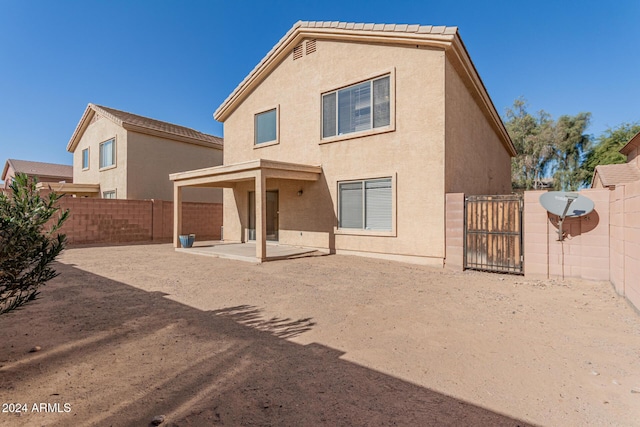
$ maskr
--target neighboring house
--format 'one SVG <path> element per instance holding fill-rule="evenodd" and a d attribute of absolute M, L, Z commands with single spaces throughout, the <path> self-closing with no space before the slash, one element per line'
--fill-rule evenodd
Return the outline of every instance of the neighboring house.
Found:
<path fill-rule="evenodd" d="M 592 180 L 591 188 L 608 188 L 612 189 L 619 185 L 640 180 L 640 133 L 638 133 L 622 148 L 618 151 L 627 156 L 627 163 L 620 164 L 602 165 L 596 166 Z"/>
<path fill-rule="evenodd" d="M 66 188 L 66 192 L 74 193 L 75 188 L 81 185 L 94 185 L 93 197 L 125 199 L 150 199 L 173 200 L 173 187 L 168 174 L 191 168 L 201 168 L 221 165 L 223 156 L 223 139 L 185 127 L 89 103 L 67 146 L 67 150 L 73 153 L 73 185 Z M 222 191 L 209 189 L 192 189 L 185 196 L 184 201 L 212 202 L 221 203 Z"/>
<path fill-rule="evenodd" d="M 12 159 L 8 159 L 5 164 L 1 177 L 4 182 L 4 189 L 8 188 L 11 183 L 14 176 L 18 173 L 22 173 L 37 179 L 41 183 L 60 183 L 64 182 L 69 183 L 73 182 L 73 166 L 67 165 L 29 161 Z"/>
<path fill-rule="evenodd" d="M 359 24 L 336 22 L 297 22 L 214 113 L 215 119 L 224 122 L 225 142 L 224 166 L 173 174 L 177 202 L 183 189 L 197 184 L 224 187 L 224 241 L 246 241 L 256 238 L 256 258 L 266 259 L 266 239 L 285 244 L 321 248 L 332 252 L 373 256 L 441 266 L 445 257 L 445 193 L 500 194 L 511 193 L 510 158 L 517 153 L 458 33 L 457 28 L 410 25 Z M 181 233 L 179 203 L 175 203 L 175 234 Z"/>

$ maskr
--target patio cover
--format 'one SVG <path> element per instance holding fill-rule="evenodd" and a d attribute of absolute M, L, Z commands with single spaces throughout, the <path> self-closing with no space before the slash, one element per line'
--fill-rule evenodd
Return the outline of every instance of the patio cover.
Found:
<path fill-rule="evenodd" d="M 259 262 L 266 260 L 266 179 L 280 179 L 310 181 L 317 181 L 322 173 L 322 166 L 316 166 L 260 159 L 251 161 L 202 169 L 176 173 L 169 175 L 170 180 L 174 182 L 174 216 L 173 243 L 175 248 L 179 248 L 179 237 L 182 227 L 182 187 L 222 187 L 233 188 L 236 183 L 244 181 L 254 181 L 255 188 L 256 224 L 256 257 Z"/>

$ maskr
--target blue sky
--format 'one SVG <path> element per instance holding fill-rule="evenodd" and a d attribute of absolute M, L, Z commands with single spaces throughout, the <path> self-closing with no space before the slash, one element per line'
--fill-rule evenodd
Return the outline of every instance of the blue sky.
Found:
<path fill-rule="evenodd" d="M 640 54 L 640 31 L 636 30 L 640 15 L 640 1 L 466 1 L 337 1 L 331 0 L 255 2 L 251 1 L 87 0 L 0 0 L 0 163 L 9 158 L 71 164 L 72 158 L 65 148 L 83 112 L 90 102 L 186 126 L 211 134 L 222 135 L 222 125 L 214 121 L 211 114 L 297 20 L 314 20 L 458 26 L 463 40 L 501 116 L 517 97 L 525 96 L 532 112 L 543 109 L 555 116 L 588 111 L 594 115 L 588 132 L 597 136 L 608 127 L 640 120 Z"/>

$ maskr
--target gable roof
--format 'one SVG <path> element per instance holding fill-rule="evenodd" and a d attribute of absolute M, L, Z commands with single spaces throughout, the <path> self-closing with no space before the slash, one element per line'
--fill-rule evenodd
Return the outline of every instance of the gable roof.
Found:
<path fill-rule="evenodd" d="M 73 176 L 73 167 L 69 165 L 56 164 L 50 163 L 29 161 L 12 159 L 8 159 L 5 164 L 2 174 L 2 180 L 5 181 L 10 165 L 15 173 L 24 173 L 31 176 L 58 178 L 62 180 L 72 180 Z"/>
<path fill-rule="evenodd" d="M 637 148 L 640 148 L 640 132 L 630 139 L 628 143 L 619 150 L 619 152 L 625 155 L 627 155 L 633 150 Z"/>
<path fill-rule="evenodd" d="M 598 177 L 604 187 L 608 187 L 640 180 L 640 169 L 633 164 L 629 163 L 624 163 L 622 164 L 600 165 L 596 166 L 591 186 L 593 187 L 597 181 Z"/>
<path fill-rule="evenodd" d="M 449 52 L 462 69 L 461 76 L 473 89 L 478 96 L 479 103 L 490 118 L 507 151 L 514 157 L 517 153 L 502 121 L 481 80 L 459 35 L 457 27 L 442 26 L 395 24 L 352 23 L 333 21 L 298 21 L 280 40 L 242 81 L 217 109 L 213 115 L 216 120 L 224 122 L 235 109 L 273 70 L 283 59 L 287 57 L 293 48 L 306 38 L 340 40 L 358 42 L 437 47 Z"/>
<path fill-rule="evenodd" d="M 96 113 L 101 116 L 109 119 L 118 125 L 128 130 L 193 144 L 207 146 L 222 149 L 223 145 L 223 139 L 212 135 L 206 134 L 190 128 L 134 114 L 111 108 L 89 103 L 69 142 L 67 146 L 67 151 L 73 152 L 75 149 L 83 133 L 91 122 L 91 120 Z"/>

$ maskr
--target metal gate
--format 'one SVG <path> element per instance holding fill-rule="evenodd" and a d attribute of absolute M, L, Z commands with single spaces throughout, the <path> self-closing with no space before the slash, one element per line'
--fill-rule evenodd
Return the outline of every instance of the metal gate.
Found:
<path fill-rule="evenodd" d="M 467 196 L 465 200 L 464 254 L 464 268 L 506 273 L 523 274 L 523 257 L 522 223 L 523 201 L 521 196 L 515 195 Z"/>

